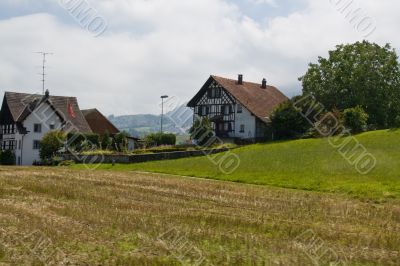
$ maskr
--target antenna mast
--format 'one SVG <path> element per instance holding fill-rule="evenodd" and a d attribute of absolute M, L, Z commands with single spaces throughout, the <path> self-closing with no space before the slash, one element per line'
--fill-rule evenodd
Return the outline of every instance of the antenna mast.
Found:
<path fill-rule="evenodd" d="M 46 61 L 47 63 L 46 59 L 47 55 L 53 55 L 53 53 L 45 52 L 36 52 L 37 54 L 41 54 L 43 56 L 42 73 L 38 75 L 41 75 L 42 77 L 42 93 L 44 96 L 45 92 L 45 80 L 46 72 L 45 74 L 46 66 Z"/>

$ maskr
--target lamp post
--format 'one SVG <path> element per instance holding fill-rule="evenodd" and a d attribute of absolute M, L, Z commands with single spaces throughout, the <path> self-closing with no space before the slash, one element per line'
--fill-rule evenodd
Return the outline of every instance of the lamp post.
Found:
<path fill-rule="evenodd" d="M 161 122 L 161 135 L 163 132 L 163 117 L 164 113 L 163 109 L 164 103 L 164 99 L 168 98 L 168 95 L 163 95 L 162 97 L 161 95 L 162 103 L 162 107 Z"/>

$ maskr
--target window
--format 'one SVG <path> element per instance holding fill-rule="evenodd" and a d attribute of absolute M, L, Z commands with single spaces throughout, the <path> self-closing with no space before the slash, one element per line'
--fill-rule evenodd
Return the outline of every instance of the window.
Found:
<path fill-rule="evenodd" d="M 42 132 L 42 128 L 41 124 L 34 124 L 34 132 L 37 133 L 41 133 Z"/>
<path fill-rule="evenodd" d="M 216 91 L 216 98 L 221 98 L 222 91 L 221 88 L 217 88 Z"/>
<path fill-rule="evenodd" d="M 16 147 L 16 141 L 12 140 L 9 142 L 9 148 L 10 150 L 14 150 Z"/>
<path fill-rule="evenodd" d="M 243 112 L 243 108 L 241 104 L 238 104 L 237 107 L 237 113 L 242 113 Z"/>
<path fill-rule="evenodd" d="M 18 142 L 18 149 L 21 150 L 22 142 L 20 139 Z"/>
<path fill-rule="evenodd" d="M 54 124 L 50 124 L 50 130 L 54 130 L 55 129 L 55 125 Z"/>
<path fill-rule="evenodd" d="M 207 106 L 202 106 L 202 110 L 201 113 L 204 117 L 205 116 L 209 114 L 209 107 Z"/>
<path fill-rule="evenodd" d="M 207 94 L 208 98 L 221 98 L 221 88 L 210 88 L 209 90 L 208 88 Z"/>
<path fill-rule="evenodd" d="M 232 106 L 230 105 L 224 105 L 223 107 L 222 105 L 221 113 L 225 115 L 229 115 L 232 111 Z"/>
<path fill-rule="evenodd" d="M 33 143 L 33 149 L 36 150 L 40 149 L 40 141 L 38 140 L 34 140 Z"/>
<path fill-rule="evenodd" d="M 244 133 L 245 131 L 245 125 L 243 124 L 241 125 L 240 126 L 240 133 Z"/>

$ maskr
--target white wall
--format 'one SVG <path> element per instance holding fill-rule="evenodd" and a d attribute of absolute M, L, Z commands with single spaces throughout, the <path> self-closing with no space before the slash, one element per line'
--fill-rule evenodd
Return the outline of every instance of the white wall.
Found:
<path fill-rule="evenodd" d="M 242 113 L 237 113 L 237 109 L 238 105 L 236 105 L 235 127 L 235 137 L 243 139 L 250 139 L 255 138 L 256 134 L 256 117 L 251 114 L 243 105 L 242 108 Z M 240 127 L 241 125 L 245 125 L 245 129 L 244 133 L 240 133 Z"/>
<path fill-rule="evenodd" d="M 33 143 L 35 139 L 41 141 L 44 135 L 51 131 L 50 126 L 52 123 L 55 127 L 55 129 L 61 129 L 62 124 L 60 118 L 54 111 L 47 103 L 44 103 L 36 109 L 33 113 L 29 115 L 23 123 L 23 125 L 29 133 L 23 137 L 23 145 L 22 150 L 20 150 L 18 144 L 21 139 L 22 141 L 22 135 L 16 134 L 17 145 L 17 149 L 15 150 L 16 160 L 18 164 L 18 157 L 21 157 L 22 152 L 22 165 L 32 165 L 34 161 L 40 161 L 39 150 L 33 150 Z M 34 133 L 34 124 L 42 124 L 41 133 Z"/>

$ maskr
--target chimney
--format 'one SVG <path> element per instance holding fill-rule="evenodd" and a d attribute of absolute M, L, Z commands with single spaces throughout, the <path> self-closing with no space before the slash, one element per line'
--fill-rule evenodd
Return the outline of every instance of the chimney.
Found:
<path fill-rule="evenodd" d="M 260 86 L 264 89 L 268 88 L 267 87 L 267 80 L 264 78 L 262 81 L 262 86 Z"/>
<path fill-rule="evenodd" d="M 49 98 L 49 91 L 48 88 L 45 92 L 45 98 Z"/>
<path fill-rule="evenodd" d="M 240 74 L 238 76 L 238 84 L 241 85 L 243 84 L 243 76 L 244 75 Z"/>

